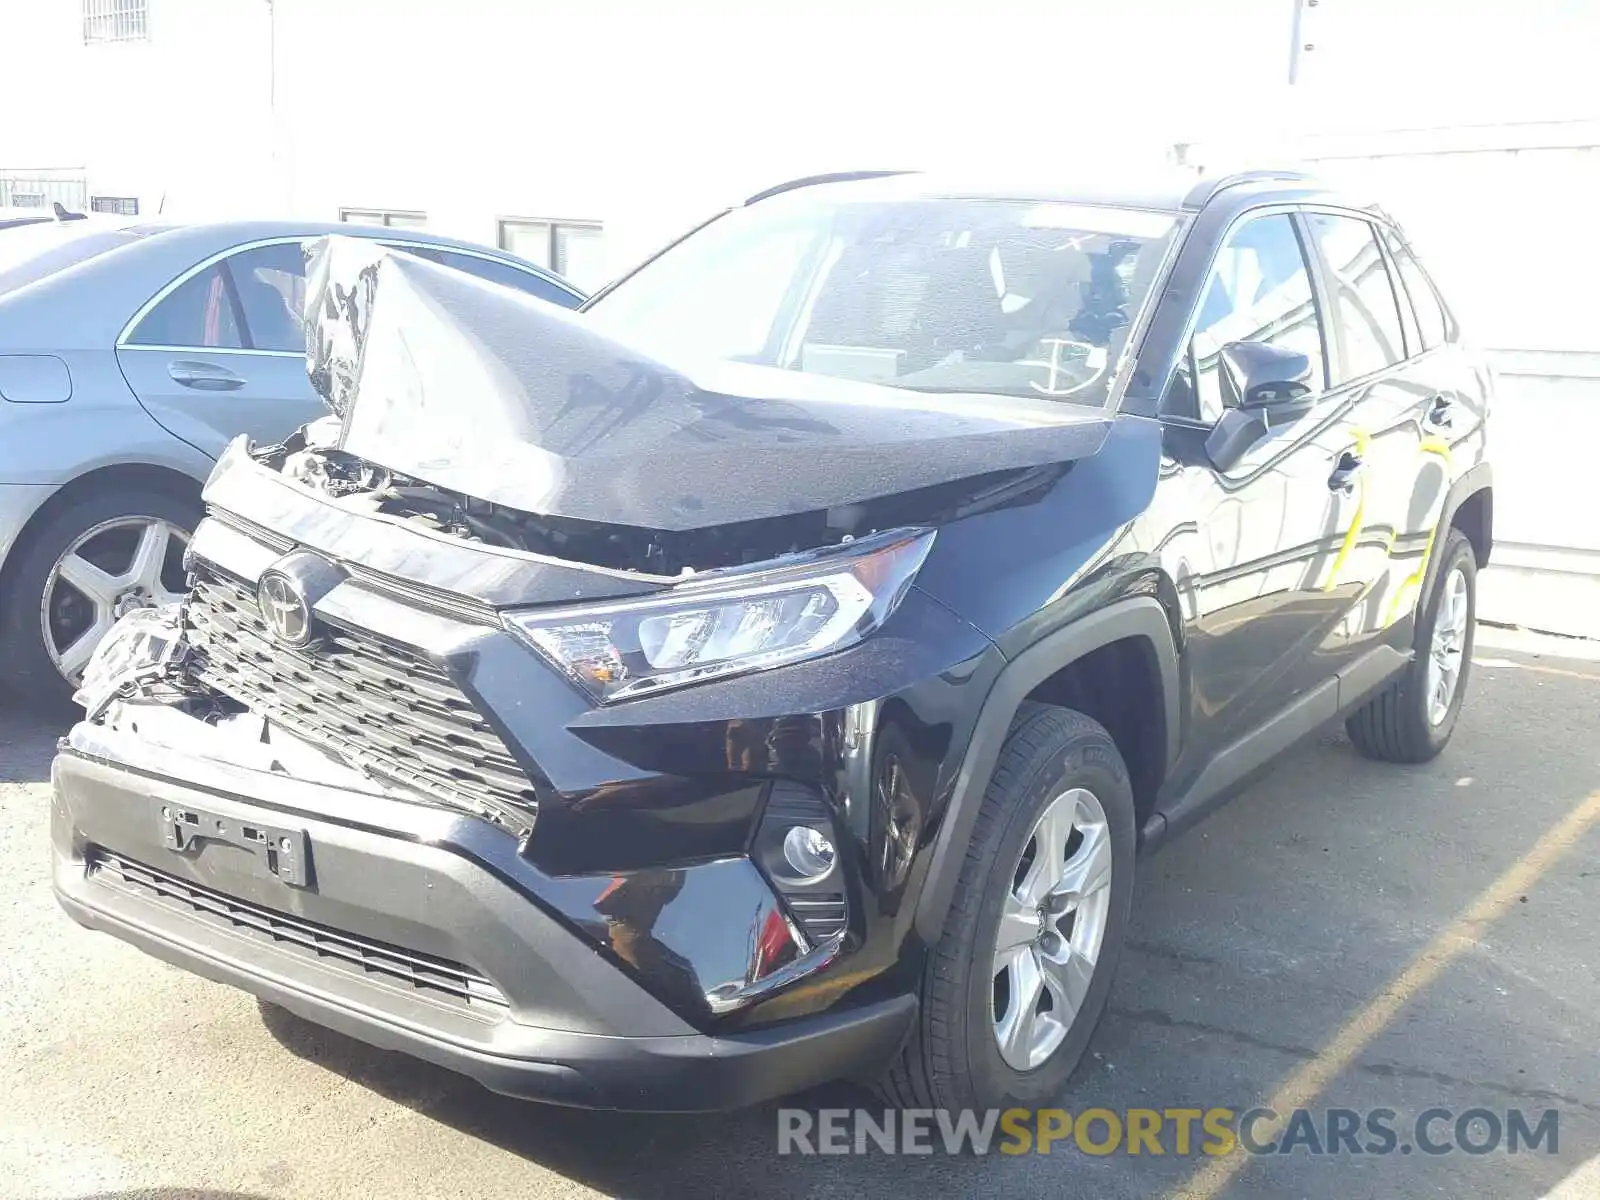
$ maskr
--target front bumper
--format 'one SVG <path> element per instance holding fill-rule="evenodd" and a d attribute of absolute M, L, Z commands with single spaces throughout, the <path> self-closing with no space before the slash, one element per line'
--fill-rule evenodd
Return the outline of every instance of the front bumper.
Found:
<path fill-rule="evenodd" d="M 537 895 L 538 875 L 503 834 L 470 817 L 198 757 L 177 765 L 132 734 L 80 724 L 66 742 L 53 770 L 54 885 L 59 902 L 74 919 L 211 979 L 241 987 L 303 1017 L 382 1048 L 399 1050 L 471 1076 L 495 1091 L 572 1105 L 640 1110 L 705 1110 L 743 1106 L 843 1076 L 872 1076 L 897 1052 L 914 1015 L 915 1001 L 906 995 L 735 1033 L 701 1030 L 640 985 L 618 942 L 605 954 Z M 235 841 L 195 839 L 185 853 L 169 849 L 164 811 L 197 814 L 235 829 L 303 832 L 311 861 L 302 885 L 275 871 L 270 857 Z"/>

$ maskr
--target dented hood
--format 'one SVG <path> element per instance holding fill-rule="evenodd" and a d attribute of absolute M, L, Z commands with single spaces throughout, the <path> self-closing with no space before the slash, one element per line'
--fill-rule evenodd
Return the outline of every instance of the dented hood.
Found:
<path fill-rule="evenodd" d="M 739 363 L 669 364 L 600 332 L 587 317 L 363 239 L 333 236 L 314 243 L 309 256 L 306 331 L 311 382 L 342 420 L 341 448 L 356 456 L 446 489 L 532 513 L 665 530 L 682 530 L 829 508 L 998 471 L 1073 460 L 1096 452 L 1110 428 L 1106 414 L 1059 403 L 980 395 L 935 395 Z"/>

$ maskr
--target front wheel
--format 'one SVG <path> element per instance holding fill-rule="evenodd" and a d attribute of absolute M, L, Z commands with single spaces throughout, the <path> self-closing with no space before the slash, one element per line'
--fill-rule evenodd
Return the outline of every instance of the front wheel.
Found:
<path fill-rule="evenodd" d="M 1446 537 L 1433 589 L 1418 608 L 1412 662 L 1395 680 L 1347 719 L 1346 730 L 1355 748 L 1366 757 L 1388 762 L 1415 763 L 1430 761 L 1441 752 L 1453 733 L 1467 686 L 1474 640 L 1477 566 L 1473 548 L 1463 533 L 1453 527 Z"/>
<path fill-rule="evenodd" d="M 960 1109 L 1039 1105 L 1058 1094 L 1080 1059 L 1103 1012 L 1131 908 L 1135 843 L 1134 804 L 1126 768 L 1109 733 L 1095 721 L 1076 711 L 1029 704 L 1012 727 L 979 811 L 943 935 L 931 952 L 923 980 L 919 1021 L 904 1052 L 879 1086 L 889 1101 L 904 1107 Z"/>

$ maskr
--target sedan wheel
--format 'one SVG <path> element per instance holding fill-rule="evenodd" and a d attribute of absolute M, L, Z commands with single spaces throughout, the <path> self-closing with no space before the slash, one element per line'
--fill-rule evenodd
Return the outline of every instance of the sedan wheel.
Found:
<path fill-rule="evenodd" d="M 95 647 L 119 617 L 137 609 L 157 607 L 183 599 L 184 587 L 183 555 L 188 543 L 187 532 L 167 520 L 146 516 L 126 516 L 98 523 L 78 536 L 57 559 L 46 580 L 40 603 L 40 623 L 44 647 L 57 671 L 72 686 L 80 680 Z"/>

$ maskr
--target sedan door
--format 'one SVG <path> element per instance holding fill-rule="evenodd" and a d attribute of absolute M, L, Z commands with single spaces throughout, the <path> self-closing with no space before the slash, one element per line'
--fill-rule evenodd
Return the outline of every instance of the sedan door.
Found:
<path fill-rule="evenodd" d="M 154 298 L 116 348 L 124 377 L 148 414 L 170 432 L 213 458 L 240 432 L 259 442 L 276 441 L 328 411 L 307 380 L 301 313 L 305 287 L 301 239 L 275 239 L 241 248 L 200 265 Z"/>

